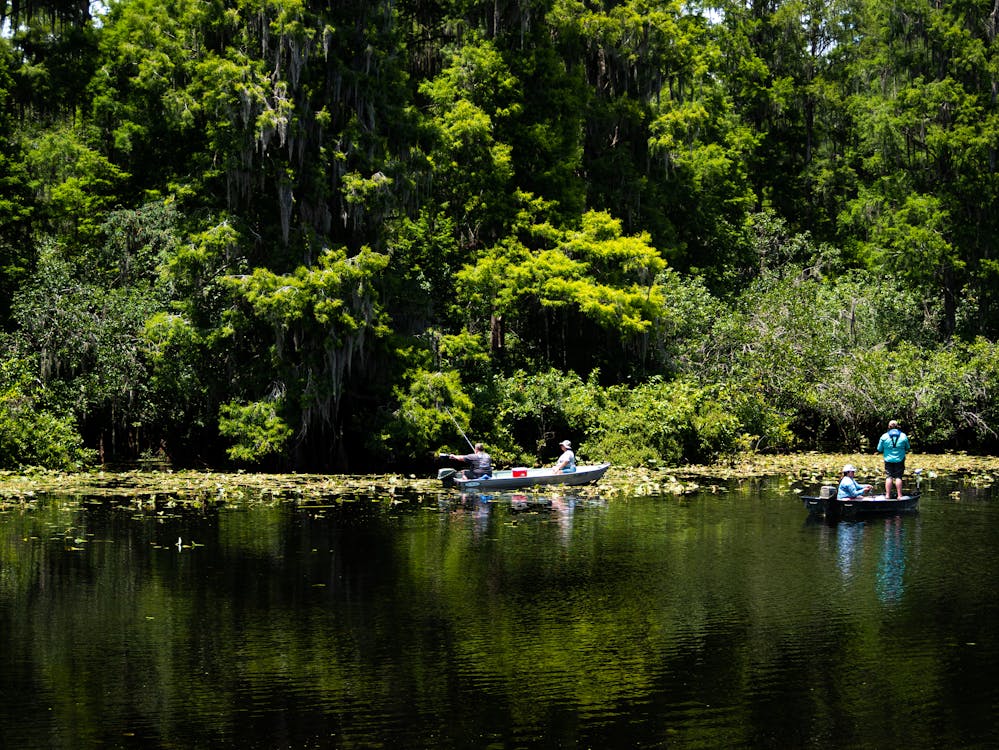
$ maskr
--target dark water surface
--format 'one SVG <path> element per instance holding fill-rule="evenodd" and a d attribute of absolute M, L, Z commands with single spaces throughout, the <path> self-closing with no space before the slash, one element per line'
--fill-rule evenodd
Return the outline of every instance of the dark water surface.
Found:
<path fill-rule="evenodd" d="M 8 506 L 0 511 L 0 748 L 999 748 L 999 499 L 993 492 L 938 479 L 926 484 L 919 514 L 834 525 L 811 521 L 784 482 L 774 479 L 681 498 L 496 498 L 494 502 L 366 499 L 324 507 L 281 502 L 195 510 L 114 500 L 47 498 L 30 507 Z"/>

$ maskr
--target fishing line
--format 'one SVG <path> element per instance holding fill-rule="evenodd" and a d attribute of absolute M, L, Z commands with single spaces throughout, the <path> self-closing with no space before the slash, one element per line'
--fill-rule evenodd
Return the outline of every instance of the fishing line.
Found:
<path fill-rule="evenodd" d="M 456 419 L 447 407 L 445 406 L 442 407 L 445 411 L 451 418 L 459 432 L 468 444 L 474 453 L 475 449 L 474 446 L 465 433 Z"/>

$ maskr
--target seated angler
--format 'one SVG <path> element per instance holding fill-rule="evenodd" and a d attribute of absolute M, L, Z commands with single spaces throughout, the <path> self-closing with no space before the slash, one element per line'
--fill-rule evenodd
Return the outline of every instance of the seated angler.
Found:
<path fill-rule="evenodd" d="M 837 495 L 838 499 L 848 499 L 861 497 L 873 487 L 869 484 L 859 484 L 854 477 L 856 469 L 853 465 L 848 464 L 843 467 L 842 474 L 842 478 L 839 484 Z"/>
<path fill-rule="evenodd" d="M 461 455 L 449 454 L 449 458 L 471 464 L 470 468 L 464 469 L 463 474 L 464 478 L 469 479 L 476 479 L 490 476 L 492 471 L 491 460 L 491 456 L 484 451 L 484 446 L 480 443 L 476 443 L 473 448 L 474 452 L 470 454 Z"/>

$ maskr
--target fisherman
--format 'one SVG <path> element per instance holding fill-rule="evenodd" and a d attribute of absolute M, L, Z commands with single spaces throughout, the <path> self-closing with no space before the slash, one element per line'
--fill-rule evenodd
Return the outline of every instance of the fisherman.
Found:
<path fill-rule="evenodd" d="M 576 459 L 569 440 L 564 440 L 559 443 L 559 446 L 563 451 L 553 469 L 553 473 L 570 473 L 576 471 Z"/>
<path fill-rule="evenodd" d="M 463 470 L 462 474 L 465 479 L 471 479 L 488 478 L 492 471 L 491 456 L 484 451 L 483 443 L 476 443 L 473 448 L 474 452 L 470 454 L 461 455 L 453 454 L 448 454 L 450 459 L 465 462 L 471 465 L 469 468 Z"/>
<path fill-rule="evenodd" d="M 842 478 L 839 484 L 837 495 L 838 499 L 848 499 L 861 497 L 873 487 L 869 484 L 860 485 L 854 477 L 856 469 L 852 464 L 847 464 L 843 467 L 842 474 Z"/>
<path fill-rule="evenodd" d="M 888 422 L 888 431 L 881 436 L 876 450 L 883 455 L 886 475 L 885 486 L 885 496 L 888 500 L 891 496 L 891 488 L 894 484 L 897 499 L 902 498 L 902 480 L 905 469 L 905 458 L 911 447 L 907 435 L 899 429 L 898 422 L 893 419 Z"/>

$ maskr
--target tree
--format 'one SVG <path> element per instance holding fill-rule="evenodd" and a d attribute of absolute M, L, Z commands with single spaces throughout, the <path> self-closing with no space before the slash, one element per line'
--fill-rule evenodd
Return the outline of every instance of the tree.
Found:
<path fill-rule="evenodd" d="M 514 334 L 522 351 L 514 354 L 523 361 L 536 360 L 581 373 L 606 364 L 614 378 L 641 367 L 648 352 L 649 333 L 662 302 L 662 290 L 657 284 L 657 276 L 665 267 L 665 261 L 649 243 L 649 235 L 623 236 L 620 222 L 602 212 L 587 213 L 579 230 L 553 233 L 539 226 L 537 240 L 547 236 L 552 246 L 532 250 L 513 237 L 495 246 L 458 274 L 459 303 L 467 312 L 472 329 L 483 331 L 501 326 L 502 336 L 493 331 L 494 348 L 499 351 L 506 349 L 506 331 Z M 625 351 L 637 354 L 638 360 L 630 364 L 621 356 Z"/>
<path fill-rule="evenodd" d="M 99 446 L 102 458 L 133 458 L 159 440 L 155 400 L 151 392 L 142 334 L 148 319 L 163 307 L 165 301 L 158 286 L 158 266 L 177 244 L 175 212 L 169 204 L 155 203 L 134 211 L 122 210 L 103 215 L 104 221 L 94 232 L 101 242 L 72 253 L 67 246 L 48 241 L 41 249 L 36 273 L 14 298 L 13 309 L 20 349 L 37 355 L 40 379 L 56 394 L 56 403 L 73 415 L 90 443 Z"/>
<path fill-rule="evenodd" d="M 302 464 L 331 466 L 343 461 L 341 399 L 354 378 L 363 379 L 366 363 L 378 341 L 390 332 L 377 296 L 377 277 L 388 265 L 388 257 L 364 248 L 358 255 L 349 258 L 344 250 L 328 250 L 313 268 L 303 266 L 284 276 L 259 267 L 250 274 L 225 279 L 240 304 L 229 316 L 231 355 L 244 345 L 251 356 L 240 353 L 235 359 L 248 369 L 237 378 L 230 396 L 260 403 L 248 408 L 235 399 L 226 410 L 226 433 L 238 434 L 243 420 L 252 439 L 261 426 L 261 415 L 267 416 L 263 427 L 268 433 L 267 452 L 285 448 L 284 441 L 294 435 L 295 443 L 290 446 L 292 466 Z M 270 329 L 266 348 L 261 348 L 256 336 Z M 272 410 L 264 403 L 273 401 L 281 411 Z M 291 426 L 291 430 L 283 429 L 281 422 Z"/>
<path fill-rule="evenodd" d="M 7 350 L 0 366 L 0 467 L 11 469 L 30 467 L 41 467 L 70 470 L 78 469 L 90 463 L 94 457 L 93 452 L 85 447 L 72 416 L 62 413 L 48 403 L 50 394 L 34 374 L 36 367 L 29 359 L 24 359 Z"/>
<path fill-rule="evenodd" d="M 33 270 L 34 256 L 31 240 L 31 219 L 35 210 L 14 111 L 16 102 L 14 96 L 15 75 L 14 52 L 8 39 L 0 36 L 0 328 L 7 329 L 9 320 L 10 303 L 16 290 L 23 284 Z"/>

